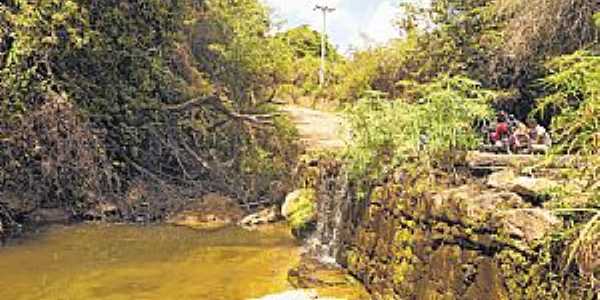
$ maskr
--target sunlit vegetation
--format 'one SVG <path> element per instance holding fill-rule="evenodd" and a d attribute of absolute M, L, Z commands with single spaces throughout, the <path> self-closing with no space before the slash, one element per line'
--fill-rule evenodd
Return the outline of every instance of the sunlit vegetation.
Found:
<path fill-rule="evenodd" d="M 200 0 L 138 1 L 11 0 L 0 3 L 0 226 L 18 222 L 13 218 L 14 202 L 33 208 L 64 208 L 77 215 L 102 202 L 118 205 L 126 218 L 142 205 L 156 211 L 158 220 L 185 203 L 208 192 L 220 192 L 238 201 L 244 208 L 268 199 L 276 186 L 289 186 L 299 152 L 295 128 L 275 107 L 274 102 L 324 99 L 344 110 L 351 137 L 345 150 L 338 153 L 360 198 L 365 200 L 372 187 L 398 170 L 416 173 L 415 194 L 425 194 L 432 173 L 465 177 L 465 152 L 480 149 L 486 136 L 480 125 L 493 119 L 499 111 L 507 111 L 522 120 L 533 118 L 550 130 L 554 142 L 546 160 L 567 156 L 576 162 L 556 172 L 573 183 L 545 191 L 546 202 L 534 205 L 560 217 L 565 226 L 537 245 L 528 259 L 536 261 L 532 282 L 544 282 L 542 287 L 521 288 L 533 297 L 552 297 L 595 284 L 594 273 L 581 266 L 593 265 L 600 238 L 600 106 L 600 17 L 598 0 L 433 0 L 427 8 L 404 2 L 399 7 L 397 26 L 403 34 L 385 45 L 361 49 L 343 57 L 327 40 L 327 80 L 324 88 L 319 85 L 321 34 L 306 25 L 280 32 L 272 25 L 268 8 L 259 0 Z M 312 190 L 303 190 L 290 222 L 297 230 L 313 225 L 318 195 Z M 144 187 L 143 197 L 128 197 Z M 408 260 L 397 269 L 408 269 Z"/>
<path fill-rule="evenodd" d="M 378 182 L 399 166 L 419 172 L 435 169 L 444 169 L 460 163 L 462 150 L 479 149 L 483 135 L 475 130 L 479 121 L 492 118 L 497 111 L 506 110 L 521 119 L 536 118 L 550 129 L 555 144 L 546 161 L 558 160 L 565 155 L 571 155 L 579 167 L 562 171 L 565 178 L 581 181 L 583 186 L 576 189 L 565 186 L 549 192 L 552 200 L 544 205 L 563 218 L 567 227 L 547 240 L 543 254 L 544 280 L 555 290 L 552 295 L 559 295 L 562 284 L 550 278 L 561 278 L 563 283 L 593 285 L 594 271 L 582 271 L 594 267 L 600 231 L 600 189 L 597 183 L 600 175 L 600 103 L 598 97 L 600 75 L 598 49 L 598 4 L 592 1 L 453 1 L 433 1 L 431 8 L 421 8 L 408 4 L 402 7 L 405 13 L 398 23 L 405 31 L 405 36 L 384 46 L 355 52 L 347 64 L 354 69 L 333 86 L 334 98 L 349 106 L 347 112 L 353 138 L 346 153 L 351 173 L 356 178 L 367 182 L 363 189 L 363 198 L 367 195 L 368 182 Z"/>
<path fill-rule="evenodd" d="M 381 177 L 383 169 L 391 169 L 419 156 L 429 156 L 435 164 L 444 161 L 454 152 L 475 149 L 480 143 L 480 135 L 473 126 L 477 120 L 491 117 L 491 100 L 496 95 L 491 91 L 481 89 L 478 83 L 463 77 L 453 77 L 443 76 L 429 84 L 411 84 L 411 89 L 418 101 L 414 104 L 407 101 L 390 101 L 375 93 L 360 100 L 347 111 L 353 135 L 347 155 L 357 177 L 368 176 Z"/>
<path fill-rule="evenodd" d="M 293 134 L 283 119 L 271 115 L 268 103 L 276 84 L 282 80 L 287 62 L 274 55 L 282 41 L 267 36 L 270 26 L 267 9 L 257 1 L 237 1 L 234 5 L 228 1 L 44 1 L 8 1 L 0 6 L 2 28 L 0 32 L 0 116 L 0 155 L 2 194 L 13 194 L 44 206 L 57 205 L 80 211 L 96 201 L 121 198 L 134 180 L 149 180 L 153 189 L 169 195 L 153 207 L 172 207 L 179 193 L 190 195 L 207 190 L 219 190 L 232 195 L 243 202 L 258 198 L 267 193 L 271 182 L 284 177 L 294 151 L 289 147 Z"/>
<path fill-rule="evenodd" d="M 302 26 L 275 34 L 275 39 L 286 46 L 277 53 L 286 60 L 287 66 L 286 71 L 288 72 L 285 82 L 279 86 L 279 91 L 278 96 L 295 102 L 303 97 L 318 97 L 326 91 L 322 90 L 319 84 L 319 70 L 321 62 L 321 34 L 307 26 Z M 337 51 L 329 41 L 326 41 L 325 47 L 326 59 L 328 62 L 327 76 L 329 85 L 334 82 L 337 75 L 335 68 L 345 60 Z"/>

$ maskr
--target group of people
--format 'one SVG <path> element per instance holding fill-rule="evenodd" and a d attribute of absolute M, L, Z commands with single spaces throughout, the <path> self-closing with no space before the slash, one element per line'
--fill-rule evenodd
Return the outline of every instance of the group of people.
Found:
<path fill-rule="evenodd" d="M 489 139 L 495 150 L 505 151 L 509 153 L 546 153 L 552 145 L 552 141 L 550 135 L 546 129 L 538 123 L 535 119 L 531 118 L 524 123 L 516 119 L 513 115 L 509 115 L 505 112 L 500 112 L 497 117 L 496 123 L 489 135 Z"/>

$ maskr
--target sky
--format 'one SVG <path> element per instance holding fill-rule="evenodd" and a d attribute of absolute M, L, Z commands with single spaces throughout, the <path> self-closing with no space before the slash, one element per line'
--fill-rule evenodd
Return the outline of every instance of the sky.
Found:
<path fill-rule="evenodd" d="M 283 21 L 282 29 L 292 28 L 300 25 L 307 24 L 321 32 L 322 24 L 322 12 L 313 10 L 316 4 L 334 6 L 337 10 L 328 15 L 327 24 L 329 37 L 342 53 L 346 53 L 353 48 L 364 48 L 371 45 L 384 43 L 389 40 L 400 36 L 399 30 L 392 23 L 399 13 L 398 6 L 399 0 L 262 0 L 271 7 L 276 21 Z"/>

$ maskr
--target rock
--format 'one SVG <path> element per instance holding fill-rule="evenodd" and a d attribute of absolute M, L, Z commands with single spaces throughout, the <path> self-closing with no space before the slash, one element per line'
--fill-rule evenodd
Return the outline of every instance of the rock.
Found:
<path fill-rule="evenodd" d="M 305 256 L 298 267 L 291 269 L 288 273 L 288 280 L 293 287 L 303 289 L 314 289 L 324 295 L 343 295 L 345 299 L 370 299 L 369 294 L 361 283 L 353 277 L 345 270 L 337 266 L 328 264 L 324 264 L 316 259 Z"/>
<path fill-rule="evenodd" d="M 548 210 L 537 208 L 531 209 L 518 209 L 499 212 L 495 217 L 495 221 L 499 226 L 503 232 L 511 236 L 516 236 L 528 242 L 531 242 L 540 239 L 550 232 L 554 230 L 562 224 L 561 220 L 556 217 Z"/>
<path fill-rule="evenodd" d="M 545 156 L 541 155 L 519 154 L 498 154 L 487 152 L 469 151 L 466 156 L 466 161 L 471 168 L 490 167 L 502 167 L 519 168 L 527 166 L 532 166 L 545 161 Z M 575 155 L 564 155 L 560 156 L 556 156 L 546 167 L 553 168 L 575 168 L 581 166 L 582 164 L 578 162 L 578 157 Z"/>
<path fill-rule="evenodd" d="M 511 169 L 506 169 L 508 170 L 504 170 L 497 172 L 493 173 L 487 177 L 487 185 L 494 188 L 504 189 L 511 186 L 508 185 L 512 183 L 512 182 L 516 176 L 516 173 Z"/>
<path fill-rule="evenodd" d="M 64 209 L 56 208 L 50 208 L 48 209 L 37 209 L 32 212 L 28 217 L 31 222 L 37 225 L 56 224 L 64 224 L 69 223 L 72 219 L 72 215 Z"/>
<path fill-rule="evenodd" d="M 169 224 L 188 227 L 194 229 L 215 229 L 220 228 L 237 223 L 245 213 L 234 200 L 228 197 L 221 195 L 212 193 L 205 196 L 198 200 L 190 202 L 182 211 L 168 218 L 167 223 Z"/>
<path fill-rule="evenodd" d="M 560 185 L 556 182 L 546 178 L 537 178 L 525 176 L 517 176 L 513 170 L 506 170 L 494 173 L 489 176 L 487 181 L 487 185 L 494 188 L 511 191 L 525 197 L 530 197 L 537 198 L 542 196 L 545 192 Z"/>
<path fill-rule="evenodd" d="M 307 236 L 309 232 L 313 230 L 317 215 L 316 206 L 316 191 L 313 189 L 299 189 L 287 195 L 285 202 L 282 207 L 281 213 L 286 219 L 292 227 L 292 231 L 296 237 L 303 238 Z"/>
<path fill-rule="evenodd" d="M 167 223 L 175 225 L 180 226 L 188 227 L 194 229 L 215 229 L 219 228 L 224 227 L 233 223 L 232 219 L 228 217 L 222 217 L 211 214 L 206 213 L 201 211 L 183 211 L 167 221 Z"/>
<path fill-rule="evenodd" d="M 516 178 L 514 187 L 513 187 L 512 191 L 523 196 L 530 197 L 539 197 L 550 190 L 559 186 L 557 182 L 544 178 L 537 178 L 521 176 Z"/>
<path fill-rule="evenodd" d="M 292 213 L 292 204 L 296 202 L 301 197 L 303 190 L 297 190 L 288 194 L 285 198 L 285 200 L 281 208 L 281 215 L 285 218 L 287 219 Z"/>
<path fill-rule="evenodd" d="M 282 219 L 279 208 L 275 206 L 262 210 L 254 214 L 249 215 L 243 218 L 238 224 L 245 227 L 251 227 L 265 224 L 274 223 Z"/>
<path fill-rule="evenodd" d="M 104 220 L 109 220 L 118 219 L 121 214 L 120 209 L 115 205 L 111 203 L 107 202 L 100 202 L 95 204 L 92 208 L 85 212 L 83 216 L 85 220 L 93 221 Z"/>
<path fill-rule="evenodd" d="M 295 290 L 291 291 L 287 291 L 282 293 L 270 295 L 254 300 L 343 300 L 340 298 L 324 297 L 320 297 L 317 292 L 318 291 L 312 290 Z"/>
<path fill-rule="evenodd" d="M 486 190 L 481 190 L 481 188 L 475 185 L 465 185 L 460 187 L 444 191 L 434 196 L 431 201 L 427 215 L 437 219 L 444 219 L 456 223 L 481 226 L 486 223 L 494 212 L 499 209 L 510 209 L 524 207 L 524 202 L 521 197 L 514 193 L 510 192 L 501 192 Z"/>
<path fill-rule="evenodd" d="M 467 290 L 463 298 L 466 299 L 510 299 L 509 294 L 505 287 L 502 272 L 497 266 L 492 259 L 483 257 L 478 260 L 477 274 L 473 283 Z"/>

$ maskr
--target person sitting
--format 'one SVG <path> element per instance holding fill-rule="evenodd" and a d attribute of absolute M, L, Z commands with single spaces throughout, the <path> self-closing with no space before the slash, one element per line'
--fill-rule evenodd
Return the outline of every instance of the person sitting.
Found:
<path fill-rule="evenodd" d="M 530 142 L 529 129 L 524 123 L 517 120 L 515 123 L 513 133 L 511 137 L 510 142 L 511 148 L 513 152 L 521 152 L 529 148 Z"/>
<path fill-rule="evenodd" d="M 498 148 L 502 148 L 508 145 L 508 141 L 510 137 L 509 123 L 508 125 L 506 114 L 502 112 L 500 112 L 497 117 L 497 121 L 494 132 L 490 133 L 490 140 L 494 146 Z"/>
<path fill-rule="evenodd" d="M 529 130 L 529 148 L 532 153 L 546 153 L 550 148 L 552 144 L 552 141 L 550 136 L 546 129 L 542 126 L 538 124 L 538 122 L 534 119 L 529 119 L 527 122 L 527 126 Z"/>

